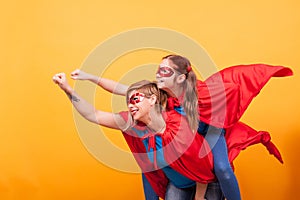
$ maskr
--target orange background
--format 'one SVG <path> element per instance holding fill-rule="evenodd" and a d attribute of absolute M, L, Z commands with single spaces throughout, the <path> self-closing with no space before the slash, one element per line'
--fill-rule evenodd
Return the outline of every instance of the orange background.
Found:
<path fill-rule="evenodd" d="M 78 2 L 65 0 L 57 1 L 17 1 L 13 0 L 2 3 L 0 15 L 1 25 L 1 58 L 0 85 L 1 83 L 0 114 L 1 123 L 0 130 L 0 199 L 10 200 L 15 199 L 29 200 L 78 199 L 143 199 L 140 175 L 121 172 L 112 169 L 100 163 L 85 149 L 77 133 L 72 113 L 72 107 L 66 97 L 52 82 L 52 77 L 55 73 L 63 71 L 69 73 L 80 66 L 89 53 L 99 44 L 111 36 L 127 30 L 144 27 L 159 27 L 171 29 L 182 33 L 192 38 L 205 48 L 219 68 L 237 64 L 258 63 L 278 64 L 291 67 L 295 73 L 294 77 L 272 79 L 252 103 L 241 120 L 259 130 L 267 130 L 271 132 L 273 141 L 280 149 L 285 163 L 282 165 L 266 152 L 262 145 L 254 146 L 241 153 L 235 162 L 236 173 L 240 186 L 243 199 L 247 200 L 260 199 L 300 199 L 300 185 L 298 145 L 300 128 L 298 121 L 300 116 L 299 71 L 300 59 L 299 55 L 300 39 L 300 3 L 294 0 L 266 1 L 254 0 L 250 2 L 240 1 L 186 1 L 178 3 L 171 1 L 156 1 L 145 2 L 134 0 L 130 1 L 84 1 Z M 124 68 L 150 61 L 159 62 L 162 52 L 137 52 L 138 56 L 130 55 L 115 63 Z M 118 140 L 122 141 L 122 136 L 117 134 Z"/>

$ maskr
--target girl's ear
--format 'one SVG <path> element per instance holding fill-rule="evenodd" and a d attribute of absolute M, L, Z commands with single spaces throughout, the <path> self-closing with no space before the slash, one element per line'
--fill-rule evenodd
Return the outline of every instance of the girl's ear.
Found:
<path fill-rule="evenodd" d="M 153 94 L 150 96 L 150 101 L 151 105 L 155 105 L 157 100 L 157 96 Z"/>
<path fill-rule="evenodd" d="M 179 84 L 183 83 L 186 79 L 186 75 L 184 74 L 180 74 L 178 77 L 177 75 L 176 82 Z"/>

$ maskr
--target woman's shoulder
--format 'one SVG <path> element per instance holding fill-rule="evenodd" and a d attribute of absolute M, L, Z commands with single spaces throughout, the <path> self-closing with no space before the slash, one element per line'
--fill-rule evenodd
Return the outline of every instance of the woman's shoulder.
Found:
<path fill-rule="evenodd" d="M 118 113 L 116 114 L 118 114 L 126 121 L 128 121 L 130 113 L 128 112 L 130 111 L 122 111 Z"/>

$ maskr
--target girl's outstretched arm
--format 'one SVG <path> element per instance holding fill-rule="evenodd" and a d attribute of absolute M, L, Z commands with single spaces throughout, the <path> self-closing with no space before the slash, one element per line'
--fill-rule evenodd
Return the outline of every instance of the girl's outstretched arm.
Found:
<path fill-rule="evenodd" d="M 66 93 L 76 110 L 86 119 L 91 122 L 111 128 L 121 130 L 123 126 L 127 125 L 126 124 L 124 120 L 117 114 L 96 110 L 95 107 L 79 96 L 74 90 L 68 83 L 66 79 L 66 75 L 63 73 L 59 73 L 55 75 L 54 74 L 53 79 L 54 83 L 58 84 L 61 89 Z"/>
<path fill-rule="evenodd" d="M 95 75 L 90 74 L 78 69 L 77 69 L 71 73 L 71 78 L 75 80 L 88 80 L 98 85 L 109 92 L 115 94 L 125 96 L 128 88 L 128 86 L 109 79 L 107 79 L 95 76 Z"/>

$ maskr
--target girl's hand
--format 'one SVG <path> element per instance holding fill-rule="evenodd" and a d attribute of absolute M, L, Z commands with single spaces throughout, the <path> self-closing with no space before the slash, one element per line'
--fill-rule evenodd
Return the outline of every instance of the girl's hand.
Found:
<path fill-rule="evenodd" d="M 71 90 L 71 88 L 66 79 L 66 77 L 65 73 L 57 73 L 59 74 L 55 74 L 52 79 L 55 84 L 59 85 L 59 87 L 63 90 L 67 92 Z"/>
<path fill-rule="evenodd" d="M 90 79 L 90 74 L 87 73 L 78 69 L 77 69 L 71 73 L 71 78 L 75 80 L 86 80 Z"/>

